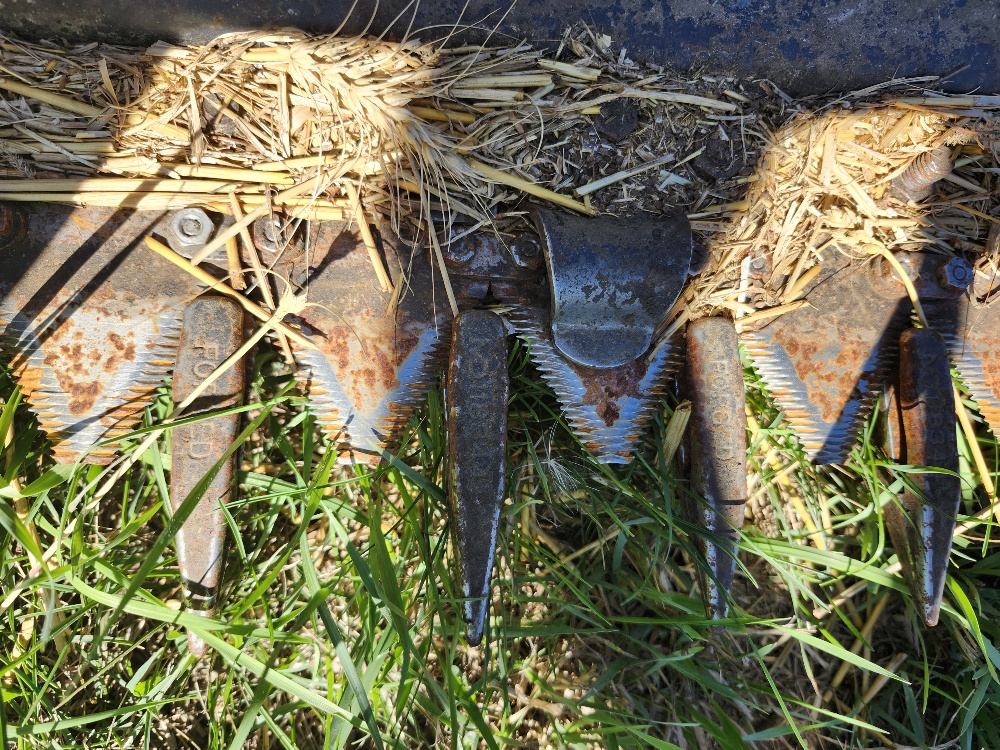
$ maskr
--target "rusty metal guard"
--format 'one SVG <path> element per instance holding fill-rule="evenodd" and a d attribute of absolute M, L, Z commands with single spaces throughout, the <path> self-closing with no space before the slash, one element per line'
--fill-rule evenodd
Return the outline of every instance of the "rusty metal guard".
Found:
<path fill-rule="evenodd" d="M 114 456 L 114 447 L 97 445 L 135 429 L 153 390 L 168 378 L 173 363 L 184 305 L 201 291 L 195 281 L 145 247 L 140 238 L 158 229 L 162 213 L 123 211 L 106 208 L 78 208 L 49 204 L 24 204 L 22 217 L 24 230 L 0 251 L 0 345 L 28 402 L 52 442 L 56 461 L 70 464 L 81 458 L 91 463 L 106 463 Z"/>
<path fill-rule="evenodd" d="M 213 612 L 224 550 L 226 523 L 221 506 L 228 498 L 233 485 L 236 459 L 234 455 L 218 472 L 176 535 L 178 562 L 188 604 L 197 612 L 209 615 Z M 185 400 L 240 346 L 243 335 L 243 309 L 229 298 L 204 296 L 193 301 L 186 310 L 173 380 L 173 399 L 176 404 Z M 171 504 L 175 512 L 238 436 L 240 415 L 225 415 L 175 427 L 172 431 L 172 455 L 170 485 Z M 185 417 L 208 413 L 239 405 L 244 387 L 244 366 L 242 360 L 215 379 L 184 413 Z M 189 633 L 190 651 L 197 656 L 203 656 L 207 648 L 202 640 Z"/>
<path fill-rule="evenodd" d="M 940 335 L 930 329 L 908 329 L 901 337 L 900 383 L 898 393 L 898 407 L 901 418 L 906 463 L 915 466 L 945 469 L 953 474 L 921 473 L 907 475 L 920 494 L 905 489 L 900 501 L 885 505 L 887 525 L 910 589 L 921 605 L 923 617 L 928 625 L 935 625 L 938 621 L 955 525 L 961 499 L 952 380 L 944 341 Z"/>
<path fill-rule="evenodd" d="M 725 617 L 728 609 L 727 598 L 735 574 L 737 533 L 743 524 L 747 489 L 746 458 L 747 449 L 744 382 L 738 347 L 738 338 L 733 322 L 726 318 L 704 318 L 689 325 L 687 335 L 688 363 L 688 389 L 692 404 L 690 431 L 692 484 L 699 504 L 693 515 L 713 536 L 701 542 L 710 574 L 701 578 L 707 613 L 716 619 Z"/>
<path fill-rule="evenodd" d="M 507 408 L 509 389 L 506 350 L 506 328 L 498 315 L 485 310 L 473 310 L 460 314 L 455 324 L 447 382 L 448 463 L 447 482 L 455 542 L 460 568 L 468 642 L 477 646 L 484 634 L 500 513 L 505 494 Z"/>

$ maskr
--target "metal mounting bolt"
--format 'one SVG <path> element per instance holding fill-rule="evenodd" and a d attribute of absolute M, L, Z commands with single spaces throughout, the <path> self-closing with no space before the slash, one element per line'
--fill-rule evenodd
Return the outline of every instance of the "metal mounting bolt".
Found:
<path fill-rule="evenodd" d="M 936 182 L 950 174 L 954 167 L 950 147 L 942 146 L 918 155 L 904 171 L 895 178 L 890 185 L 890 193 L 903 200 L 918 202 L 930 196 Z"/>
<path fill-rule="evenodd" d="M 771 264 L 769 260 L 766 256 L 759 256 L 751 258 L 749 265 L 750 273 L 756 276 L 764 276 L 770 273 L 771 269 Z"/>
<path fill-rule="evenodd" d="M 956 257 L 951 259 L 939 268 L 937 277 L 940 285 L 948 291 L 964 292 L 972 282 L 974 275 L 974 269 L 964 258 Z"/>
<path fill-rule="evenodd" d="M 463 239 L 441 244 L 445 260 L 460 265 L 467 263 L 472 260 L 475 255 L 475 250 L 476 244 L 475 238 Z"/>
<path fill-rule="evenodd" d="M 519 237 L 516 242 L 510 244 L 509 249 L 512 258 L 517 266 L 524 268 L 541 267 L 543 258 L 541 248 L 537 240 L 533 237 Z"/>
<path fill-rule="evenodd" d="M 254 240 L 260 250 L 271 253 L 277 253 L 285 246 L 286 242 L 283 230 L 283 222 L 278 216 L 267 216 L 259 219 L 254 223 Z"/>
<path fill-rule="evenodd" d="M 186 248 L 202 246 L 208 242 L 214 230 L 214 225 L 206 212 L 199 208 L 188 208 L 177 211 L 173 216 L 170 227 L 175 238 L 179 245 Z"/>

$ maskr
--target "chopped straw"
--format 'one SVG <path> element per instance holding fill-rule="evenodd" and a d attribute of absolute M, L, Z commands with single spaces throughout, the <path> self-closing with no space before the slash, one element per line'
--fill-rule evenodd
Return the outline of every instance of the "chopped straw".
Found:
<path fill-rule="evenodd" d="M 187 272 L 206 285 L 212 290 L 230 297 L 238 302 L 246 310 L 263 322 L 270 322 L 272 315 L 258 305 L 190 261 L 155 239 L 147 236 L 145 240 L 149 247 L 160 255 Z M 274 328 L 303 346 L 309 348 L 315 348 L 314 344 L 297 331 L 283 323 L 277 321 L 273 323 Z"/>

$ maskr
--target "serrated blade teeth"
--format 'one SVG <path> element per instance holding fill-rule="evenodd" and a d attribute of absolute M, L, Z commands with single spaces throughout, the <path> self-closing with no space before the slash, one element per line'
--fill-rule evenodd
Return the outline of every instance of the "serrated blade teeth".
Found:
<path fill-rule="evenodd" d="M 643 432 L 670 377 L 679 369 L 682 359 L 681 348 L 677 341 L 667 341 L 650 357 L 644 357 L 620 367 L 605 369 L 583 367 L 562 357 L 555 347 L 549 328 L 547 314 L 537 308 L 513 305 L 506 316 L 519 336 L 529 344 L 530 355 L 545 381 L 553 390 L 573 430 L 592 454 L 603 463 L 628 463 L 639 444 Z"/>
<path fill-rule="evenodd" d="M 151 392 L 169 376 L 178 340 L 182 306 L 201 291 L 194 280 L 138 242 L 161 215 L 120 212 L 105 208 L 76 208 L 30 203 L 27 234 L 22 243 L 5 250 L 5 265 L 0 282 L 0 346 L 28 403 L 51 439 L 56 460 L 68 464 L 80 459 L 93 463 L 105 463 L 112 459 L 115 447 L 97 445 L 135 429 Z M 50 237 L 35 229 L 40 227 L 55 227 Z"/>
<path fill-rule="evenodd" d="M 299 349 L 302 375 L 308 382 L 310 402 L 330 436 L 355 452 L 377 454 L 391 446 L 412 410 L 419 406 L 441 369 L 450 335 L 450 316 L 442 289 L 437 290 L 424 252 L 401 257 L 389 241 L 384 244 L 394 284 L 403 284 L 398 303 L 390 311 L 393 295 L 378 288 L 367 250 L 359 239 L 345 232 L 331 251 L 330 261 L 310 279 L 308 290 L 309 300 L 319 306 L 307 308 L 301 316 L 315 332 L 316 349 Z M 407 268 L 405 276 L 396 270 Z"/>
<path fill-rule="evenodd" d="M 87 462 L 104 463 L 112 458 L 115 448 L 98 444 L 125 434 L 136 426 L 152 391 L 169 376 L 171 368 L 156 364 L 156 360 L 175 347 L 179 330 L 179 315 L 171 312 L 147 318 L 111 321 L 84 305 L 73 311 L 72 316 L 46 331 L 39 331 L 18 315 L 6 331 L 17 331 L 17 342 L 7 350 L 15 379 L 20 384 L 25 399 L 50 437 L 55 457 L 58 462 L 71 463 L 86 453 Z"/>
<path fill-rule="evenodd" d="M 793 428 L 807 455 L 817 464 L 844 464 L 897 357 L 899 335 L 907 322 L 910 308 L 901 291 L 895 296 L 873 285 L 868 266 L 850 268 L 843 262 L 822 273 L 807 295 L 811 304 L 782 315 L 757 330 L 743 331 L 741 341 L 759 374 Z"/>
<path fill-rule="evenodd" d="M 977 403 L 984 419 L 996 436 L 1000 437 L 1000 304 L 994 302 L 988 305 L 975 304 L 967 296 L 959 300 L 933 300 L 924 305 L 925 313 L 931 326 L 941 334 L 945 341 L 949 357 L 959 373 L 967 389 Z"/>

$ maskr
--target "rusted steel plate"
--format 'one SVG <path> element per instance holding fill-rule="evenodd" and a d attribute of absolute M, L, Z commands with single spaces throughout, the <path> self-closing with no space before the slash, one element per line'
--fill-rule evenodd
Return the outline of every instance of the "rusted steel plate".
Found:
<path fill-rule="evenodd" d="M 201 291 L 196 282 L 140 242 L 145 235 L 162 231 L 163 215 L 157 212 L 118 211 L 108 208 L 78 208 L 49 204 L 22 204 L 9 213 L 17 230 L 7 244 L 0 241 L 0 346 L 24 392 L 25 397 L 51 439 L 56 461 L 69 464 L 83 457 L 87 462 L 106 463 L 113 457 L 114 447 L 96 445 L 134 429 L 153 390 L 168 378 L 173 363 L 184 305 Z"/>
<path fill-rule="evenodd" d="M 425 396 L 427 389 L 439 372 L 450 333 L 451 315 L 445 293 L 424 249 L 405 248 L 384 232 L 383 248 L 392 281 L 400 289 L 397 301 L 392 293 L 380 291 L 368 253 L 359 236 L 345 226 L 332 241 L 323 263 L 308 279 L 308 299 L 317 306 L 307 308 L 300 316 L 314 332 L 313 339 L 320 349 L 298 351 L 304 375 L 309 381 L 309 398 L 330 436 L 361 458 L 375 456 L 392 444 L 400 426 Z"/>
<path fill-rule="evenodd" d="M 810 304 L 743 332 L 740 338 L 760 375 L 796 433 L 807 455 L 818 464 L 844 463 L 898 356 L 898 336 L 907 323 L 911 307 L 903 285 L 886 278 L 887 273 L 874 264 L 852 264 L 846 256 L 838 256 L 830 249 L 823 271 L 805 292 Z"/>
<path fill-rule="evenodd" d="M 899 408 L 902 420 L 906 464 L 944 469 L 955 474 L 925 473 L 907 475 L 919 493 L 906 490 L 898 502 L 886 505 L 885 514 L 890 534 L 912 592 L 920 604 L 927 625 L 935 625 L 938 621 L 957 513 L 961 502 L 961 484 L 958 475 L 958 454 L 955 425 L 953 389 L 945 342 L 939 334 L 929 329 L 909 329 L 902 334 L 900 344 Z"/>
<path fill-rule="evenodd" d="M 224 549 L 226 522 L 221 506 L 229 497 L 234 485 L 235 455 L 222 466 L 176 535 L 179 567 L 189 607 L 209 616 L 214 608 Z M 185 400 L 241 345 L 243 334 L 243 309 L 231 299 L 204 295 L 190 303 L 185 312 L 173 380 L 173 399 L 176 405 Z M 239 431 L 239 415 L 223 415 L 173 428 L 170 491 L 172 508 L 176 511 L 234 441 Z M 244 367 L 242 361 L 224 372 L 205 389 L 183 413 L 187 417 L 209 413 L 239 405 L 244 388 Z M 200 638 L 189 633 L 190 651 L 197 656 L 205 655 L 206 646 Z"/>
<path fill-rule="evenodd" d="M 725 618 L 728 609 L 727 598 L 735 574 L 738 531 L 743 525 L 747 488 L 746 457 L 747 449 L 744 382 L 735 324 L 728 318 L 703 318 L 688 326 L 687 337 L 688 364 L 687 377 L 692 409 L 689 425 L 692 483 L 698 505 L 695 511 L 696 520 L 713 535 L 701 541 L 709 572 L 701 581 L 707 611 L 714 619 Z"/>
<path fill-rule="evenodd" d="M 452 513 L 453 529 L 460 570 L 468 642 L 478 646 L 484 633 L 500 512 L 505 496 L 507 406 L 509 391 L 505 325 L 497 314 L 484 310 L 471 310 L 461 314 L 455 322 L 447 380 L 447 410 L 448 444 L 447 487 Z"/>

